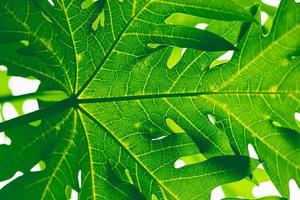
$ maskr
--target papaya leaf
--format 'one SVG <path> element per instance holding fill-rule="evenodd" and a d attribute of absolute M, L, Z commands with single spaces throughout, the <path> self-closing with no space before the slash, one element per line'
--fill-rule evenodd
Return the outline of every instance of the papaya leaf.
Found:
<path fill-rule="evenodd" d="M 251 175 L 259 162 L 248 157 L 247 145 L 252 144 L 271 179 L 284 197 L 288 197 L 288 180 L 293 178 L 299 183 L 299 128 L 295 122 L 294 113 L 299 111 L 299 63 L 300 41 L 297 37 L 300 33 L 299 5 L 291 0 L 283 0 L 274 18 L 272 27 L 266 36 L 259 22 L 260 2 L 256 1 L 166 0 L 109 0 L 105 1 L 53 0 L 2 0 L 0 4 L 0 64 L 7 66 L 9 75 L 28 77 L 32 76 L 42 81 L 37 93 L 16 97 L 6 96 L 0 97 L 0 101 L 26 98 L 32 95 L 39 99 L 40 110 L 0 123 L 0 131 L 4 131 L 11 139 L 11 145 L 0 145 L 0 159 L 1 167 L 0 180 L 8 179 L 18 170 L 25 174 L 0 190 L 0 199 L 69 199 L 72 190 L 77 191 L 79 199 L 209 199 L 211 192 L 215 187 L 239 180 Z M 174 48 L 187 48 L 183 56 L 170 67 L 167 63 Z M 227 51 L 234 51 L 233 58 L 214 65 L 210 65 Z M 195 22 L 207 24 L 205 30 L 194 27 Z M 41 166 L 41 170 L 33 172 L 31 168 L 37 164 Z M 41 120 L 40 126 L 32 126 L 31 122 Z M 178 16 L 192 16 L 186 20 L 179 20 Z"/>

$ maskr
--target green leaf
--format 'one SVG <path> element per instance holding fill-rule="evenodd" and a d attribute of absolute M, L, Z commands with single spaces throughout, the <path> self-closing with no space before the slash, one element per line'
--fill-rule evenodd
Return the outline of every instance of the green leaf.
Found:
<path fill-rule="evenodd" d="M 258 200 L 286 200 L 286 198 L 283 198 L 275 196 L 267 196 L 269 197 L 257 198 L 254 199 Z M 242 200 L 242 198 L 224 198 L 226 199 L 222 199 L 225 200 Z"/>
<path fill-rule="evenodd" d="M 223 125 L 231 128 L 227 133 L 231 139 L 232 143 L 238 153 L 245 154 L 247 143 L 252 143 L 271 178 L 283 196 L 288 197 L 288 180 L 294 178 L 299 182 L 300 181 L 299 172 L 300 163 L 298 158 L 300 149 L 300 140 L 299 129 L 293 119 L 294 114 L 299 108 L 299 84 L 296 78 L 300 76 L 299 65 L 299 57 L 296 57 L 300 47 L 300 41 L 296 39 L 300 32 L 300 19 L 298 15 L 300 9 L 299 5 L 292 1 L 287 0 L 282 2 L 274 19 L 274 23 L 269 35 L 263 37 L 260 27 L 254 24 L 238 47 L 242 51 L 234 56 L 231 63 L 225 66 L 226 72 L 222 69 L 222 79 L 216 80 L 211 86 L 215 92 L 221 92 L 234 91 L 241 94 L 237 99 L 234 95 L 230 95 L 225 99 L 218 96 L 212 96 L 205 98 L 209 104 L 214 103 L 222 113 L 226 113 L 228 121 Z M 214 74 L 220 74 L 221 68 L 212 72 L 211 77 Z M 277 121 L 282 127 L 275 126 Z M 246 90 L 249 95 L 243 95 Z M 241 102 L 233 104 L 229 102 Z M 288 22 L 287 26 L 282 25 Z M 203 80 L 205 83 L 209 80 Z M 262 93 L 259 95 L 254 95 L 258 93 Z"/>
<path fill-rule="evenodd" d="M 288 196 L 288 179 L 293 178 L 299 182 L 299 128 L 294 120 L 294 114 L 299 108 L 299 56 L 300 40 L 296 37 L 299 33 L 299 5 L 291 0 L 283 1 L 275 17 L 273 26 L 268 36 L 264 36 L 261 28 L 254 16 L 260 10 L 256 2 L 196 0 L 149 0 L 69 1 L 57 0 L 49 1 L 25 0 L 26 1 L 6 0 L 0 2 L 0 64 L 7 65 L 9 75 L 32 76 L 42 81 L 36 96 L 40 98 L 40 110 L 11 120 L 0 123 L 0 131 L 4 131 L 12 140 L 12 145 L 0 146 L 0 161 L 1 165 L 0 180 L 10 178 L 16 171 L 22 171 L 24 175 L 0 190 L 0 196 L 6 199 L 69 199 L 71 189 L 78 191 L 80 199 L 208 199 L 213 188 L 231 182 L 237 181 L 251 175 L 258 162 L 249 158 L 247 148 L 249 143 L 253 144 L 270 177 L 284 196 Z M 167 64 L 174 47 L 188 48 L 184 55 L 170 69 Z M 212 62 L 229 50 L 236 50 L 231 61 L 210 68 Z M 45 163 L 46 168 L 36 173 L 29 170 L 39 162 Z M 171 16 L 182 15 L 193 15 L 187 24 Z M 197 21 L 209 24 L 205 31 L 192 27 Z M 27 123 L 41 119 L 40 126 L 34 127 Z M 2 97 L 2 101 L 12 97 Z"/>
<path fill-rule="evenodd" d="M 253 194 L 253 189 L 254 189 L 256 185 L 258 185 L 262 183 L 270 180 L 270 178 L 267 174 L 264 169 L 258 168 L 256 168 L 252 173 L 252 179 L 246 178 L 242 180 L 233 183 L 229 183 L 221 186 L 224 193 L 225 197 L 229 198 L 230 197 L 242 197 L 246 199 L 254 199 L 255 197 Z M 254 182 L 253 178 L 257 179 Z"/>

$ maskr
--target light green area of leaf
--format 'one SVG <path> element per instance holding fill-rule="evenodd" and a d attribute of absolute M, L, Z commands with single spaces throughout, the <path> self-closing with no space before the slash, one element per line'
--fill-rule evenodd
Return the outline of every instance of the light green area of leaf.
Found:
<path fill-rule="evenodd" d="M 7 75 L 7 71 L 1 71 L 0 69 L 0 114 L 2 119 L 6 119 L 4 117 L 2 107 L 4 102 L 5 104 L 6 100 L 1 97 L 11 97 L 12 95 L 11 91 L 8 84 L 9 84 L 9 79 L 11 78 Z M 23 112 L 22 108 L 23 102 L 22 100 L 17 100 L 19 101 L 13 101 L 11 102 L 19 115 L 23 114 Z M 8 98 L 7 100 L 9 100 Z"/>
<path fill-rule="evenodd" d="M 92 25 L 92 28 L 95 32 L 98 28 L 100 24 L 101 27 L 104 27 L 105 21 L 105 16 L 103 10 L 98 16 L 95 21 L 94 21 Z"/>
<path fill-rule="evenodd" d="M 182 48 L 175 48 L 177 47 L 173 48 L 173 49 L 167 62 L 167 65 L 169 69 L 173 68 L 180 60 L 182 56 Z"/>
<path fill-rule="evenodd" d="M 167 126 L 171 129 L 173 133 L 178 134 L 184 133 L 185 131 L 175 122 L 171 119 L 169 118 L 167 118 L 166 121 Z"/>
<path fill-rule="evenodd" d="M 0 96 L 6 96 L 11 95 L 11 92 L 8 86 L 9 77 L 7 76 L 7 72 L 5 71 L 1 71 L 0 69 L 0 81 L 1 79 L 0 86 Z"/>
<path fill-rule="evenodd" d="M 91 5 L 97 1 L 98 0 L 84 0 L 81 5 L 81 6 L 82 9 L 86 9 L 90 7 Z"/>
<path fill-rule="evenodd" d="M 251 198 L 254 200 L 254 199 L 257 200 L 286 200 L 286 198 L 279 197 L 275 196 L 266 196 L 268 197 L 256 198 Z M 222 199 L 225 200 L 243 200 L 243 198 L 224 198 L 226 199 Z M 252 199 L 248 199 L 246 200 L 250 200 Z"/>
<path fill-rule="evenodd" d="M 246 199 L 251 199 L 256 197 L 253 194 L 253 190 L 256 185 L 256 184 L 252 182 L 249 178 L 246 178 L 237 182 L 227 184 L 222 186 L 223 191 L 225 195 L 225 197 L 242 197 Z M 253 171 L 252 176 L 254 176 L 257 182 L 257 184 L 259 184 L 270 180 L 269 176 L 267 174 L 264 169 L 258 168 Z"/>

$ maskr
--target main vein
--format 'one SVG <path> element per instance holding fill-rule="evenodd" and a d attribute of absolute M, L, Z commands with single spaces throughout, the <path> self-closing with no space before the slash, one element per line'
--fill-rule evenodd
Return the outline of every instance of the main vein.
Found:
<path fill-rule="evenodd" d="M 54 103 L 53 104 L 49 106 L 31 113 L 23 115 L 13 119 L 5 121 L 1 123 L 0 124 L 0 132 L 4 131 L 11 128 L 24 124 L 29 123 L 36 120 L 40 119 L 44 117 L 47 117 L 51 115 L 56 114 L 59 112 L 61 112 L 70 108 L 75 107 L 76 103 L 76 101 L 73 97 L 71 98 L 65 99 L 65 100 Z"/>
<path fill-rule="evenodd" d="M 93 98 L 77 99 L 77 104 L 92 103 L 110 102 L 125 101 L 137 100 L 150 99 L 171 98 L 188 97 L 195 97 L 203 95 L 294 95 L 300 95 L 300 92 L 267 92 L 269 91 L 263 92 L 217 92 L 208 91 L 204 92 L 199 92 L 179 93 L 169 93 L 159 94 L 139 95 L 126 96 L 114 97 L 107 97 Z"/>

